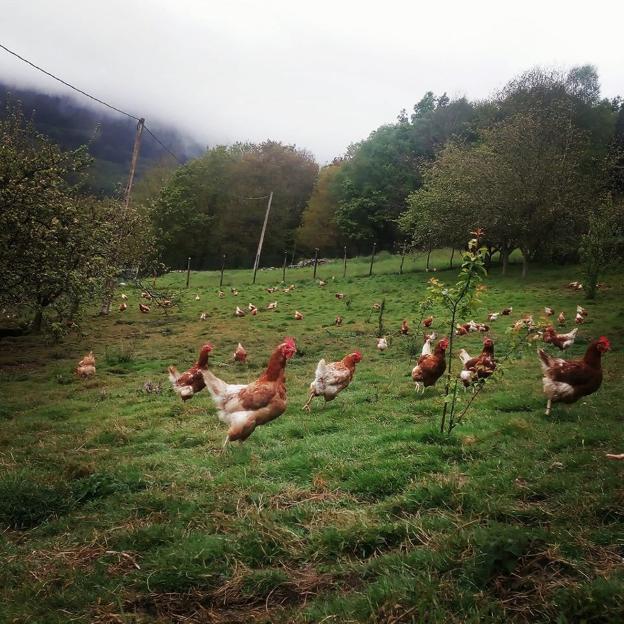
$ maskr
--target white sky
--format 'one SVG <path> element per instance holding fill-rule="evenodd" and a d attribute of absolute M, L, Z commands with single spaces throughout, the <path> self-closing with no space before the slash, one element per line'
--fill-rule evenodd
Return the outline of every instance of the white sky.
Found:
<path fill-rule="evenodd" d="M 274 139 L 310 149 L 322 163 L 343 152 L 350 143 L 362 139 L 381 124 L 394 121 L 401 108 L 410 109 L 427 90 L 478 99 L 492 94 L 517 74 L 536 65 L 565 67 L 592 62 L 598 68 L 604 96 L 624 95 L 624 2 L 613 0 L 550 0 L 514 2 L 488 0 L 431 2 L 388 0 L 318 0 L 303 2 L 291 0 L 0 0 L 0 42 L 69 82 L 127 111 L 154 121 L 165 120 L 205 143 Z M 52 93 L 71 92 L 0 49 L 0 79 L 21 86 L 35 86 Z"/>

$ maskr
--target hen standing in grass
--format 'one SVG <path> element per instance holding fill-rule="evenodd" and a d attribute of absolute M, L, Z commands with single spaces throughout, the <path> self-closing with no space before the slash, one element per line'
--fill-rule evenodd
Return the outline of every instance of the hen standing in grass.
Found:
<path fill-rule="evenodd" d="M 543 386 L 547 399 L 546 415 L 550 415 L 552 402 L 574 403 L 580 398 L 594 393 L 600 388 L 603 377 L 601 363 L 601 356 L 610 349 L 610 341 L 603 336 L 590 343 L 583 358 L 578 360 L 565 360 L 551 356 L 541 349 L 537 352 L 540 359 L 543 372 Z"/>
<path fill-rule="evenodd" d="M 204 379 L 201 372 L 202 369 L 206 368 L 208 361 L 208 357 L 213 348 L 211 344 L 207 342 L 200 350 L 197 362 L 189 369 L 180 375 L 175 366 L 168 367 L 169 378 L 173 386 L 174 391 L 185 401 L 191 398 L 205 387 Z"/>
<path fill-rule="evenodd" d="M 337 395 L 349 385 L 353 378 L 355 371 L 356 364 L 360 362 L 362 358 L 362 354 L 358 351 L 347 355 L 340 361 L 328 363 L 323 359 L 320 360 L 317 366 L 315 374 L 315 379 L 310 386 L 310 394 L 308 400 L 302 409 L 310 411 L 310 405 L 314 397 L 319 396 L 323 396 L 326 402 L 333 400 Z"/>
<path fill-rule="evenodd" d="M 493 374 L 496 368 L 496 364 L 494 358 L 494 343 L 490 338 L 486 338 L 483 342 L 483 347 L 482 352 L 479 356 L 471 358 L 464 348 L 460 350 L 459 356 L 463 364 L 463 369 L 460 374 L 460 377 L 464 386 L 469 387 L 475 379 L 479 380 L 488 378 Z"/>
<path fill-rule="evenodd" d="M 297 347 L 293 338 L 285 338 L 283 342 L 277 346 L 270 358 L 265 372 L 255 381 L 249 384 L 229 384 L 218 378 L 208 369 L 202 369 L 201 373 L 217 409 L 219 420 L 229 426 L 224 445 L 233 440 L 243 441 L 251 435 L 257 426 L 265 424 L 280 416 L 286 410 L 287 404 L 285 381 L 285 369 L 287 361 L 295 355 Z"/>
<path fill-rule="evenodd" d="M 95 375 L 96 371 L 95 362 L 96 364 L 95 356 L 91 350 L 87 355 L 84 356 L 82 360 L 80 360 L 77 367 L 75 371 L 78 376 L 82 378 L 87 378 L 91 377 Z"/>
<path fill-rule="evenodd" d="M 412 377 L 415 383 L 418 393 L 422 390 L 423 394 L 426 387 L 433 386 L 442 375 L 446 369 L 445 352 L 448 347 L 449 341 L 445 338 L 441 339 L 436 346 L 432 354 L 431 349 L 431 339 L 428 337 L 423 346 L 422 353 L 417 364 L 412 371 Z"/>
<path fill-rule="evenodd" d="M 545 328 L 543 335 L 543 341 L 554 345 L 561 350 L 565 350 L 574 344 L 578 329 L 579 328 L 575 328 L 571 331 L 565 334 L 557 334 L 553 326 L 550 325 Z"/>

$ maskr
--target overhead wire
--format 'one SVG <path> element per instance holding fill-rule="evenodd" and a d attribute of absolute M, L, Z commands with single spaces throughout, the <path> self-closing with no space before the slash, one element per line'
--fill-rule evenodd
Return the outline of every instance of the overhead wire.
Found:
<path fill-rule="evenodd" d="M 119 108 L 90 94 L 41 67 L 0 43 L 0 48 L 37 70 L 77 92 L 98 103 L 127 117 L 140 122 L 141 118 Z M 174 158 L 178 163 L 183 164 L 183 162 L 144 124 L 144 128 L 160 146 Z"/>

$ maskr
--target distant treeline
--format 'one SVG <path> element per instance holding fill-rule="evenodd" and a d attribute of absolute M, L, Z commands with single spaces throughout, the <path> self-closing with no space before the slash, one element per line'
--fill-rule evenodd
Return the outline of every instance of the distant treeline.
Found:
<path fill-rule="evenodd" d="M 406 245 L 413 249 L 464 245 L 471 231 L 478 227 L 486 231 L 486 241 L 492 252 L 500 251 L 504 260 L 513 249 L 520 249 L 526 261 L 541 257 L 561 261 L 577 260 L 580 237 L 587 229 L 592 208 L 611 198 L 618 206 L 624 190 L 624 111 L 621 98 L 601 99 L 597 72 L 588 65 L 564 72 L 534 69 L 513 80 L 493 98 L 479 102 L 427 93 L 409 112 L 402 110 L 395 122 L 376 129 L 366 140 L 350 146 L 346 153 L 318 171 L 310 153 L 271 141 L 258 145 L 245 144 L 215 148 L 175 172 L 161 192 L 151 196 L 164 262 L 179 268 L 192 255 L 196 267 L 216 268 L 226 252 L 229 266 L 250 266 L 254 259 L 265 203 L 244 198 L 274 193 L 274 208 L 267 235 L 262 264 L 279 264 L 286 248 L 296 255 L 311 254 L 317 246 L 323 255 L 341 254 L 345 244 L 350 254 L 367 253 L 375 241 L 378 249 L 396 250 Z"/>

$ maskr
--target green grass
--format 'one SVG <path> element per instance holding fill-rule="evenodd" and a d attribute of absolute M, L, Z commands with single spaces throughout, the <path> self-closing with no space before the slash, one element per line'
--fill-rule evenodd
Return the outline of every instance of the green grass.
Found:
<path fill-rule="evenodd" d="M 572 406 L 556 406 L 552 418 L 545 417 L 540 370 L 533 348 L 507 366 L 506 375 L 486 387 L 463 424 L 449 437 L 438 432 L 442 388 L 416 395 L 409 375 L 421 342 L 397 333 L 403 317 L 416 329 L 417 307 L 427 291 L 423 257 L 405 260 L 405 275 L 398 276 L 399 258 L 380 253 L 371 279 L 366 258 L 350 260 L 346 279 L 340 261 L 318 267 L 318 276 L 329 282 L 324 289 L 312 280 L 312 269 L 288 270 L 287 282 L 297 285 L 293 293 L 269 295 L 264 287 L 280 282 L 281 270 L 259 272 L 255 287 L 249 271 L 226 271 L 224 300 L 217 297 L 218 273 L 193 273 L 188 291 L 183 272 L 160 277 L 156 286 L 178 291 L 179 306 L 165 315 L 154 307 L 148 316 L 137 312 L 138 291 L 124 286 L 130 309 L 105 319 L 87 316 L 80 331 L 59 345 L 45 346 L 37 336 L 2 340 L 0 365 L 0 622 L 426 622 L 624 622 L 624 495 L 621 464 L 604 460 L 604 452 L 624 452 L 622 389 L 624 317 L 622 272 L 604 277 L 610 287 L 591 303 L 564 286 L 580 276 L 577 267 L 534 267 L 523 282 L 516 264 L 504 279 L 495 267 L 475 319 L 484 321 L 487 311 L 514 306 L 512 321 L 529 312 L 540 318 L 544 304 L 564 311 L 571 320 L 578 302 L 590 311 L 567 358 L 581 355 L 592 336 L 608 335 L 614 348 L 604 360 L 605 377 L 602 390 Z M 205 391 L 183 405 L 167 384 L 166 366 L 189 367 L 203 341 L 214 343 L 210 366 L 227 381 L 248 382 L 260 373 L 272 348 L 287 334 L 295 337 L 300 350 L 287 369 L 288 412 L 222 455 L 225 432 Z M 352 385 L 331 404 L 314 403 L 311 415 L 301 411 L 318 358 L 336 359 L 357 348 L 365 355 Z M 382 354 L 375 349 L 377 322 L 370 305 L 386 300 L 385 326 L 391 347 Z M 77 361 L 90 349 L 97 357 L 96 378 L 81 381 L 72 374 Z M 500 318 L 491 330 L 500 353 L 509 339 L 510 319 Z M 431 255 L 439 279 L 452 280 L 446 250 Z M 234 306 L 252 302 L 261 309 L 257 317 L 234 318 Z M 250 354 L 246 366 L 234 365 L 231 354 L 240 340 Z M 479 336 L 458 339 L 471 354 L 479 350 Z M 162 383 L 162 393 L 145 393 L 144 382 Z M 443 333 L 443 311 L 436 309 L 434 328 Z M 273 299 L 280 303 L 275 314 L 263 310 Z M 296 308 L 306 315 L 302 323 L 292 319 Z M 337 313 L 345 317 L 342 328 L 332 324 Z"/>

